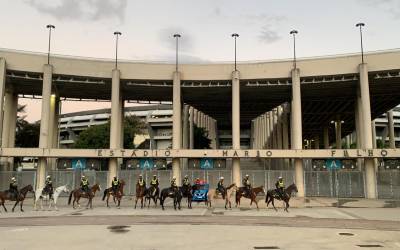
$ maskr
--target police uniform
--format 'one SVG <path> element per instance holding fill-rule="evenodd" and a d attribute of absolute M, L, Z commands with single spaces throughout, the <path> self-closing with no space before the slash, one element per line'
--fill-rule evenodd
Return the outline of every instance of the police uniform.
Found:
<path fill-rule="evenodd" d="M 249 196 L 250 196 L 251 188 L 251 184 L 249 179 L 247 175 L 243 180 L 243 185 L 245 188 L 245 194 Z"/>
<path fill-rule="evenodd" d="M 14 178 L 12 178 L 9 186 L 9 191 L 13 196 L 16 200 L 19 195 L 18 189 L 18 185 L 16 179 Z"/>
<path fill-rule="evenodd" d="M 146 187 L 146 183 L 143 178 L 139 178 L 137 183 L 139 186 L 143 186 Z"/>
<path fill-rule="evenodd" d="M 285 185 L 283 179 L 281 178 L 279 178 L 277 182 L 275 184 L 276 188 L 276 192 L 277 192 L 281 199 L 283 199 L 283 198 L 285 194 L 284 189 L 285 189 Z"/>
<path fill-rule="evenodd" d="M 153 192 L 152 195 L 154 196 L 156 193 L 159 187 L 159 181 L 157 177 L 155 176 L 154 176 L 150 183 L 150 184 L 153 188 Z"/>
<path fill-rule="evenodd" d="M 117 193 L 120 186 L 120 182 L 118 178 L 117 180 L 116 176 L 115 178 L 113 178 L 111 185 L 112 190 L 115 195 Z"/>
<path fill-rule="evenodd" d="M 217 193 L 218 191 L 221 195 L 222 194 L 224 200 L 225 198 L 225 188 L 223 183 L 223 179 L 220 179 L 217 185 Z"/>
<path fill-rule="evenodd" d="M 45 186 L 44 191 L 43 189 L 44 193 L 45 193 L 49 194 L 49 198 L 52 199 L 53 197 L 53 188 L 52 181 L 49 175 L 46 179 Z"/>
<path fill-rule="evenodd" d="M 89 191 L 89 183 L 87 178 L 82 178 L 81 181 L 80 185 L 83 192 L 89 193 L 90 189 Z"/>

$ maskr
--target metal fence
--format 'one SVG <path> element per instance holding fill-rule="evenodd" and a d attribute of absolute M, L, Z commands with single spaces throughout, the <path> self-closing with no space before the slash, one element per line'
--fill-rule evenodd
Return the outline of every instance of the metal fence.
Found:
<path fill-rule="evenodd" d="M 379 171 L 377 175 L 377 180 L 378 198 L 385 199 L 400 199 L 400 171 L 396 170 L 386 170 L 384 171 Z"/>
<path fill-rule="evenodd" d="M 304 171 L 305 192 L 307 197 L 329 197 L 348 198 L 365 197 L 365 189 L 364 172 L 360 171 Z M 103 190 L 111 185 L 107 181 L 108 172 L 91 170 L 85 171 L 58 170 L 47 172 L 52 176 L 55 187 L 63 185 L 67 185 L 71 188 L 79 187 L 80 182 L 80 178 L 82 174 L 88 177 L 90 184 L 98 183 Z M 284 177 L 287 186 L 295 182 L 295 173 L 291 170 L 241 170 L 241 178 L 248 173 L 253 186 L 263 186 L 267 189 L 272 189 L 279 176 Z M 168 187 L 172 178 L 172 171 L 166 170 L 151 171 L 129 170 L 121 170 L 118 177 L 125 180 L 126 184 L 124 191 L 126 195 L 131 195 L 135 194 L 135 185 L 139 175 L 142 174 L 148 184 L 154 174 L 158 176 L 160 183 L 160 187 Z M 378 198 L 385 199 L 400 199 L 400 171 L 396 170 L 388 170 L 377 172 L 377 184 Z M 226 184 L 232 183 L 232 172 L 229 170 L 184 170 L 181 176 L 188 175 L 192 182 L 197 178 L 203 179 L 209 183 L 212 188 L 216 187 L 220 177 L 223 176 Z M 19 188 L 30 184 L 36 186 L 36 171 L 24 171 L 22 172 L 0 172 L 0 190 L 5 190 L 9 188 L 9 181 L 12 176 L 17 177 Z M 241 187 L 241 182 L 236 184 Z"/>
<path fill-rule="evenodd" d="M 334 197 L 346 198 L 355 197 L 365 197 L 364 188 L 364 173 L 360 171 L 305 171 L 305 186 L 306 196 Z"/>

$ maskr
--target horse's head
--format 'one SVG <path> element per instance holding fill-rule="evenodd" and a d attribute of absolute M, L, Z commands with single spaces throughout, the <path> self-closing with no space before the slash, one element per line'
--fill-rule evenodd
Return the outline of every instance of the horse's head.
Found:
<path fill-rule="evenodd" d="M 34 191 L 33 186 L 29 184 L 29 185 L 25 187 L 26 191 L 26 192 L 30 192 L 34 193 Z"/>
<path fill-rule="evenodd" d="M 126 184 L 124 180 L 122 178 L 120 181 L 120 185 L 123 186 Z"/>
<path fill-rule="evenodd" d="M 56 189 L 60 190 L 58 191 L 61 192 L 69 193 L 69 189 L 68 189 L 67 185 L 62 185 L 64 186 L 61 186 Z"/>
<path fill-rule="evenodd" d="M 298 190 L 298 189 L 295 183 L 291 184 L 287 189 L 287 193 L 289 193 L 289 194 L 293 192 L 296 192 L 297 194 Z"/>
<path fill-rule="evenodd" d="M 93 184 L 92 191 L 93 192 L 100 191 L 101 189 L 99 184 L 97 182 L 94 186 Z"/>

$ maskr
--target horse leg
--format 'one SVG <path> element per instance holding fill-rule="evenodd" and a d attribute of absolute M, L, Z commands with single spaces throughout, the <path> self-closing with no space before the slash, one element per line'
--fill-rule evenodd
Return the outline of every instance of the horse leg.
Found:
<path fill-rule="evenodd" d="M 276 212 L 277 210 L 274 204 L 274 198 L 272 197 L 271 199 L 273 207 L 275 210 Z"/>
<path fill-rule="evenodd" d="M 109 209 L 110 208 L 109 203 L 109 198 L 110 196 L 107 192 L 106 205 Z"/>
<path fill-rule="evenodd" d="M 5 211 L 6 212 L 8 212 L 4 204 L 5 202 L 5 200 L 2 200 L 2 204 L 1 204 Z"/>
<path fill-rule="evenodd" d="M 135 204 L 134 208 L 136 209 L 138 200 L 138 197 L 136 197 L 135 200 Z"/>
<path fill-rule="evenodd" d="M 141 209 L 143 209 L 144 205 L 143 195 L 141 198 Z"/>
<path fill-rule="evenodd" d="M 288 211 L 288 209 L 290 205 L 289 204 L 289 200 L 285 200 L 286 205 L 285 210 L 287 213 Z"/>
<path fill-rule="evenodd" d="M 12 211 L 13 213 L 15 208 L 19 202 L 19 200 L 17 199 L 15 204 L 14 205 L 12 209 Z"/>
<path fill-rule="evenodd" d="M 20 211 L 23 212 L 24 212 L 23 207 L 22 209 L 23 205 L 24 200 L 23 199 L 20 203 Z"/>

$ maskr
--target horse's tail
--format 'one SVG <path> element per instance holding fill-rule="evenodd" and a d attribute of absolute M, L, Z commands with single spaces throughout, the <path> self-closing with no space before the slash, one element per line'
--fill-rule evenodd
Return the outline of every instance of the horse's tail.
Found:
<path fill-rule="evenodd" d="M 73 191 L 71 191 L 69 196 L 68 205 L 72 204 L 71 203 L 72 195 L 73 195 Z"/>
<path fill-rule="evenodd" d="M 102 200 L 104 201 L 108 191 L 106 188 L 104 191 L 104 194 Z"/>

